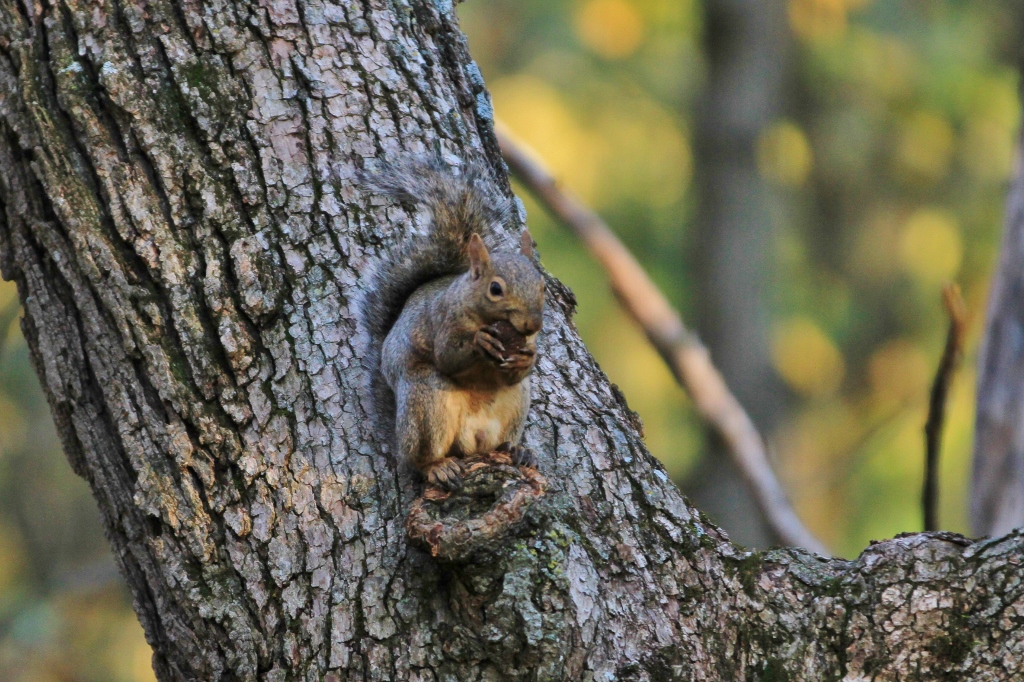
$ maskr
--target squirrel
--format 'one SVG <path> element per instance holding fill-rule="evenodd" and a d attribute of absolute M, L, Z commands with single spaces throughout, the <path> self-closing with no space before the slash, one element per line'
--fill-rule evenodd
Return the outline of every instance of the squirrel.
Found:
<path fill-rule="evenodd" d="M 451 491 L 460 488 L 463 470 L 460 459 L 497 450 L 509 453 L 515 465 L 536 467 L 536 458 L 530 450 L 519 445 L 530 403 L 530 375 L 535 363 L 544 305 L 544 279 L 534 260 L 533 241 L 527 229 L 522 232 L 518 251 L 487 248 L 485 241 L 495 241 L 497 228 L 509 223 L 513 205 L 493 186 L 485 169 L 468 163 L 457 176 L 438 159 L 383 166 L 378 172 L 361 174 L 364 188 L 426 209 L 431 220 L 426 236 L 414 237 L 384 257 L 370 284 L 363 315 L 379 357 L 379 369 L 392 400 L 397 453 L 421 473 L 428 483 Z"/>

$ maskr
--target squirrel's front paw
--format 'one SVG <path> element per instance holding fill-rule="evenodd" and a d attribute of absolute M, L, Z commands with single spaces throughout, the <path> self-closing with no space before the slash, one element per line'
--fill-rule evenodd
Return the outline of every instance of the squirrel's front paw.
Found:
<path fill-rule="evenodd" d="M 475 344 L 479 348 L 487 355 L 499 362 L 504 362 L 505 359 L 504 354 L 505 348 L 501 341 L 494 335 L 491 326 L 477 331 L 475 337 Z"/>
<path fill-rule="evenodd" d="M 426 477 L 428 484 L 439 487 L 450 492 L 458 490 L 462 485 L 462 479 L 463 469 L 460 461 L 456 458 L 448 457 L 430 466 L 426 473 Z"/>
<path fill-rule="evenodd" d="M 504 358 L 501 365 L 502 369 L 518 371 L 528 370 L 533 366 L 535 357 L 535 351 L 528 349 L 523 349 Z"/>

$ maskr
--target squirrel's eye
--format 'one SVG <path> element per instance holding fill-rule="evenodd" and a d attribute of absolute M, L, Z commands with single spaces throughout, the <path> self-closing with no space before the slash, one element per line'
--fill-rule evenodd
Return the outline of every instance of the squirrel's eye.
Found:
<path fill-rule="evenodd" d="M 503 291 L 502 287 L 500 283 L 496 281 L 492 281 L 489 287 L 489 291 L 490 295 L 497 297 L 503 295 Z"/>

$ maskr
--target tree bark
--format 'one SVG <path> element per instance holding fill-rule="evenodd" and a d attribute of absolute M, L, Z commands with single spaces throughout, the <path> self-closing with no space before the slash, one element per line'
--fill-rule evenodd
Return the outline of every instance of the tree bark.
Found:
<path fill-rule="evenodd" d="M 475 563 L 442 563 L 407 543 L 403 523 L 417 490 L 410 472 L 392 459 L 367 397 L 367 334 L 355 322 L 368 268 L 417 218 L 353 185 L 363 161 L 430 149 L 461 158 L 480 154 L 509 191 L 492 132 L 489 100 L 448 2 L 236 3 L 229 0 L 32 4 L 0 0 L 0 256 L 4 276 L 16 280 L 25 309 L 24 331 L 71 464 L 90 483 L 149 641 L 160 680 L 705 680 L 1010 679 L 1018 674 L 1024 640 L 1020 534 L 976 544 L 949 534 L 912 535 L 872 546 L 855 562 L 820 559 L 797 550 L 745 553 L 689 507 L 644 447 L 631 414 L 589 356 L 569 322 L 572 296 L 553 279 L 527 439 L 551 486 L 520 534 Z"/>

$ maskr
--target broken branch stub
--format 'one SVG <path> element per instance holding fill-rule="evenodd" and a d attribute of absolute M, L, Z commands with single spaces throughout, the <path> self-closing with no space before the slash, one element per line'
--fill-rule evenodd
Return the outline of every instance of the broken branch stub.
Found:
<path fill-rule="evenodd" d="M 463 463 L 464 475 L 462 487 L 453 493 L 428 484 L 421 496 L 414 501 L 405 521 L 406 532 L 411 543 L 427 551 L 434 557 L 453 563 L 466 563 L 483 553 L 500 550 L 508 537 L 518 534 L 526 525 L 528 511 L 546 493 L 547 480 L 536 469 L 515 466 L 507 453 L 493 452 L 486 455 L 466 459 Z"/>

